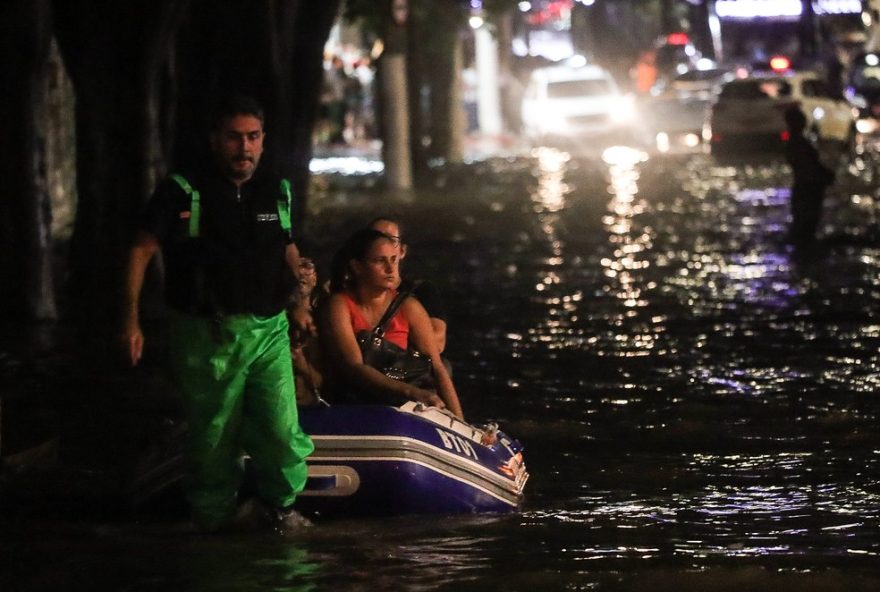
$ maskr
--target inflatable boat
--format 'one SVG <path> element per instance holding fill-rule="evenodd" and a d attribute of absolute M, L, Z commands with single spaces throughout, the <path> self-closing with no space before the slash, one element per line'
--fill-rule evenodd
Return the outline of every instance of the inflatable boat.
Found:
<path fill-rule="evenodd" d="M 492 425 L 480 429 L 456 418 L 446 411 L 410 402 L 398 408 L 373 405 L 350 405 L 301 409 L 300 424 L 315 442 L 315 453 L 308 459 L 309 479 L 297 502 L 304 513 L 319 515 L 385 515 L 423 513 L 511 512 L 519 507 L 528 475 L 524 464 L 521 445 Z"/>
<path fill-rule="evenodd" d="M 336 517 L 414 514 L 447 514 L 515 511 L 521 504 L 528 475 L 524 463 L 521 444 L 492 425 L 477 427 L 460 420 L 444 410 L 409 402 L 399 407 L 372 405 L 344 405 L 305 407 L 300 409 L 300 424 L 315 442 L 315 452 L 307 459 L 309 478 L 295 505 L 304 514 L 315 517 Z M 143 464 L 133 490 L 135 504 L 143 503 L 180 482 L 184 473 L 183 450 L 185 427 L 181 424 Z"/>

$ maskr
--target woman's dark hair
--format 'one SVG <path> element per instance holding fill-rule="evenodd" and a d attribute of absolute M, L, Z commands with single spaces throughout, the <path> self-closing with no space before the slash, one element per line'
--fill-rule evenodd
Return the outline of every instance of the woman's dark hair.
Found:
<path fill-rule="evenodd" d="M 354 232 L 336 253 L 333 258 L 331 268 L 330 288 L 332 292 L 338 292 L 352 287 L 352 276 L 349 264 L 351 260 L 364 260 L 368 252 L 374 243 L 379 240 L 391 240 L 387 234 L 371 228 L 364 228 Z"/>
<path fill-rule="evenodd" d="M 372 228 L 375 224 L 383 222 L 387 222 L 396 225 L 398 228 L 398 233 L 400 236 L 396 237 L 402 241 L 402 239 L 404 232 L 404 228 L 402 223 L 399 217 L 392 215 L 381 215 L 373 218 L 366 226 L 368 228 Z"/>

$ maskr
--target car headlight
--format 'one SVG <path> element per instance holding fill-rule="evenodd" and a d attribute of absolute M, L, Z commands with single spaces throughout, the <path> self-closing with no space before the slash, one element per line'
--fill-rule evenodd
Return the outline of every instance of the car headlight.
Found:
<path fill-rule="evenodd" d="M 635 111 L 632 99 L 631 97 L 623 97 L 619 100 L 612 101 L 609 106 L 609 113 L 612 121 L 619 124 L 624 123 L 628 123 L 632 121 L 634 117 Z"/>
<path fill-rule="evenodd" d="M 559 132 L 567 130 L 567 121 L 565 117 L 551 109 L 547 109 L 540 114 L 540 124 L 543 129 L 548 132 Z"/>

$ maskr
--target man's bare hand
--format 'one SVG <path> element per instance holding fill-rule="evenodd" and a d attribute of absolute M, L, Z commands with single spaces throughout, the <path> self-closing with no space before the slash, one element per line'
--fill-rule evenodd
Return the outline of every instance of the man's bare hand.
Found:
<path fill-rule="evenodd" d="M 312 314 L 308 308 L 309 307 L 298 304 L 291 313 L 291 321 L 295 329 L 305 335 L 309 335 L 313 336 L 317 335 L 317 328 Z"/>
<path fill-rule="evenodd" d="M 139 325 L 135 324 L 127 327 L 122 336 L 123 347 L 127 350 L 129 357 L 132 368 L 138 365 L 143 353 L 144 341 L 144 336 Z"/>

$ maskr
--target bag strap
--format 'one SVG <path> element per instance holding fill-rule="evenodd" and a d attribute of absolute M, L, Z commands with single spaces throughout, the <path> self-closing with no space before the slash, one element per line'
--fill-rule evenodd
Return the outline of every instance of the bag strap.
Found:
<path fill-rule="evenodd" d="M 371 334 L 375 337 L 381 338 L 384 336 L 385 326 L 392 318 L 407 297 L 409 297 L 418 284 L 411 282 L 402 282 L 397 293 L 390 303 L 385 312 L 379 320 L 376 326 L 371 330 Z"/>

